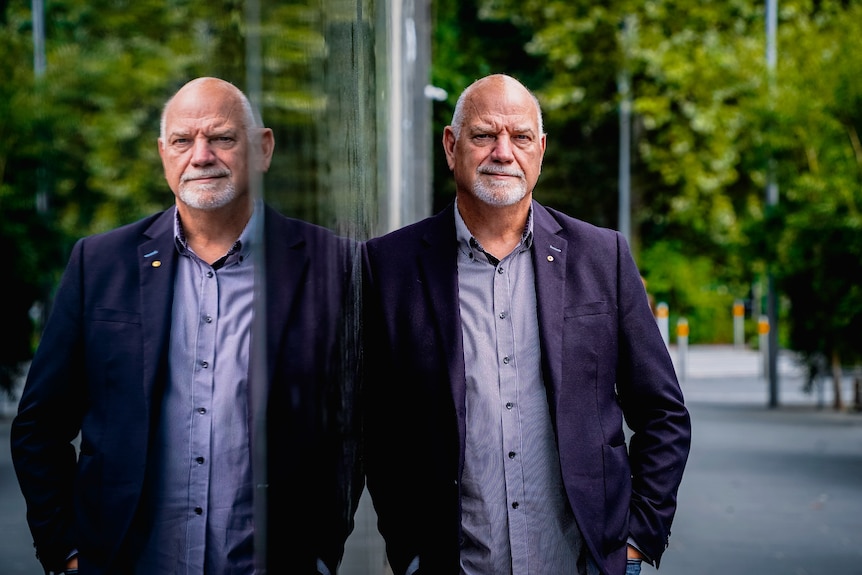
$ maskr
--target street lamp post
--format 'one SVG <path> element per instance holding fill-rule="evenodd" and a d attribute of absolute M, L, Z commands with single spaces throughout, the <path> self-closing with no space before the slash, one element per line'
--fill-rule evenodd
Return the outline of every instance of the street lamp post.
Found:
<path fill-rule="evenodd" d="M 631 198 L 630 185 L 631 125 L 631 111 L 630 74 L 628 68 L 628 59 L 631 41 L 634 30 L 634 17 L 628 14 L 623 21 L 621 35 L 621 46 L 623 54 L 623 63 L 618 76 L 618 89 L 620 97 L 619 120 L 619 195 L 618 229 L 631 245 Z"/>
<path fill-rule="evenodd" d="M 777 298 L 774 279 L 768 263 L 767 282 L 767 314 L 770 327 L 768 334 L 768 351 L 769 407 L 777 407 L 779 402 L 778 397 L 779 382 L 777 366 L 778 344 L 778 323 Z M 777 0 L 766 0 L 766 59 L 768 78 L 768 88 L 771 92 L 774 86 L 776 64 L 777 60 L 776 38 L 777 22 Z M 776 181 L 774 159 L 770 158 L 768 168 L 768 178 L 766 190 L 766 198 L 767 210 L 771 210 L 778 202 L 778 186 Z"/>

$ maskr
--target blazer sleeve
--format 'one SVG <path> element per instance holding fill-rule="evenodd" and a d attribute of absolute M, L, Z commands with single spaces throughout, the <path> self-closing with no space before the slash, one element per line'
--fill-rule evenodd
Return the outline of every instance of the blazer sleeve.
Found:
<path fill-rule="evenodd" d="M 629 533 L 644 553 L 658 565 L 669 540 L 671 524 L 676 510 L 677 494 L 689 453 L 691 437 L 691 422 L 669 353 L 650 309 L 640 274 L 624 239 L 618 235 L 619 265 L 619 352 L 617 378 L 617 388 L 626 423 L 633 432 L 629 442 L 629 456 L 632 478 L 632 493 L 630 507 Z"/>
<path fill-rule="evenodd" d="M 73 529 L 73 489 L 77 456 L 73 441 L 79 433 L 84 401 L 84 376 L 81 334 L 82 302 L 82 241 L 78 240 L 58 288 L 51 313 L 28 373 L 28 377 L 19 405 L 18 413 L 11 425 L 11 446 L 13 463 L 27 506 L 27 516 L 38 558 L 46 570 L 61 570 L 69 552 L 75 548 Z"/>

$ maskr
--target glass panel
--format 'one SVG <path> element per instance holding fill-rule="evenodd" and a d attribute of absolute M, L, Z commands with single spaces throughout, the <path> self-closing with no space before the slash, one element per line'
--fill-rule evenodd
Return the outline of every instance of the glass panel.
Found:
<path fill-rule="evenodd" d="M 247 85 L 250 97 L 259 105 L 266 125 L 274 130 L 276 147 L 271 167 L 261 183 L 260 193 L 266 202 L 288 216 L 323 226 L 340 235 L 359 241 L 374 235 L 388 215 L 380 204 L 389 194 L 390 173 L 384 144 L 389 118 L 389 15 L 386 4 L 365 0 L 303 0 L 291 2 L 255 0 L 246 4 Z M 354 515 L 355 528 L 346 544 L 340 575 L 384 575 L 387 571 L 382 540 L 376 530 L 376 517 L 365 492 Z M 261 557 L 270 556 L 268 569 L 277 570 L 279 518 L 270 518 L 267 532 L 258 534 L 257 545 Z M 258 475 L 272 480 L 276 446 L 256 445 Z M 326 391 L 341 398 L 340 404 L 349 412 L 356 390 L 348 362 L 339 389 Z M 256 382 L 258 428 L 270 428 L 262 419 L 275 417 L 261 381 Z M 359 327 L 355 308 L 334 319 L 342 333 L 357 334 Z M 257 513 L 266 516 L 266 499 L 280 497 L 268 489 L 258 489 Z M 355 424 L 351 413 L 324 412 L 325 419 Z M 260 317 L 268 317 L 278 305 L 259 300 Z M 342 475 L 342 492 L 350 493 L 352 486 L 349 474 Z M 338 257 L 332 253 L 309 254 L 314 260 Z M 346 443 L 345 460 L 352 458 L 354 444 Z M 355 428 L 336 430 L 351 438 Z M 273 359 L 263 356 L 254 359 L 264 364 Z M 270 434 L 258 434 L 259 438 L 277 439 Z M 302 499 L 302 492 L 290 495 Z M 269 451 L 270 458 L 259 457 Z M 290 453 L 283 456 L 289 464 Z"/>

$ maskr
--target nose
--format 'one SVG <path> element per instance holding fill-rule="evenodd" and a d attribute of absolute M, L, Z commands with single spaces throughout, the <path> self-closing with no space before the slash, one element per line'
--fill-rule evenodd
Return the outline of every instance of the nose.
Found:
<path fill-rule="evenodd" d="M 508 134 L 499 134 L 496 139 L 492 153 L 492 158 L 494 161 L 506 163 L 513 161 L 514 158 L 513 153 L 513 145 L 511 139 Z"/>
<path fill-rule="evenodd" d="M 209 139 L 203 137 L 199 137 L 194 140 L 191 163 L 194 165 L 198 166 L 211 164 L 216 160 Z"/>

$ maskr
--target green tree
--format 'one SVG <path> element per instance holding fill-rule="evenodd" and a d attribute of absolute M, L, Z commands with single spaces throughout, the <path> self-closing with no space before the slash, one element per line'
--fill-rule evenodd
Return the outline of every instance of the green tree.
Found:
<path fill-rule="evenodd" d="M 334 87 L 325 83 L 332 59 L 341 62 L 343 50 L 329 54 L 327 43 L 351 38 L 350 14 L 356 14 L 358 4 L 341 0 L 272 2 L 263 4 L 260 24 L 246 22 L 246 3 L 238 0 L 170 0 L 166 1 L 56 0 L 46 3 L 45 28 L 46 70 L 37 79 L 33 66 L 33 18 L 30 1 L 16 0 L 0 3 L 0 70 L 4 78 L 0 91 L 0 238 L 13 248 L 11 298 L 7 299 L 13 345 L 6 345 L 0 357 L 0 389 L 8 389 L 38 342 L 41 319 L 50 307 L 52 293 L 73 242 L 80 237 L 113 228 L 169 206 L 174 202 L 163 178 L 157 143 L 161 108 L 166 98 L 190 78 L 207 75 L 217 76 L 246 87 L 246 42 L 253 32 L 261 47 L 260 68 L 263 80 L 259 103 L 266 121 L 276 131 L 278 159 L 267 178 L 273 193 L 267 197 L 288 213 L 314 221 L 332 223 L 331 197 L 322 193 L 324 181 L 335 186 L 332 174 L 347 173 L 342 163 L 377 165 L 362 154 L 357 138 L 370 129 L 366 123 L 358 131 L 339 107 L 343 99 L 330 94 Z M 346 46 L 359 60 L 374 52 L 366 29 L 363 42 Z M 322 128 L 323 118 L 341 118 L 338 128 L 354 135 L 346 140 L 337 130 Z M 365 83 L 365 97 L 356 100 L 367 110 L 375 89 Z M 322 152 L 335 140 L 348 143 L 329 156 Z M 343 91 L 354 72 L 348 64 Z M 337 22 L 347 18 L 347 30 Z"/>
<path fill-rule="evenodd" d="M 807 358 L 826 356 L 834 365 L 860 362 L 859 231 L 862 77 L 859 58 L 853 58 L 862 29 L 862 3 L 853 0 L 837 1 L 782 0 L 779 4 L 778 69 L 773 76 L 766 67 L 765 3 L 668 0 L 646 3 L 623 0 L 604 6 L 583 0 L 479 0 L 475 12 L 480 21 L 509 21 L 520 33 L 504 43 L 513 55 L 525 50 L 541 73 L 528 76 L 544 108 L 550 147 L 536 197 L 600 225 L 616 226 L 616 178 L 619 83 L 624 71 L 630 79 L 634 113 L 632 193 L 633 248 L 656 300 L 669 302 L 674 313 L 692 317 L 692 341 L 724 341 L 730 334 L 732 301 L 747 297 L 767 271 L 775 275 L 781 298 L 780 341 Z M 777 208 L 768 206 L 764 196 L 772 165 L 782 197 Z M 449 62 L 453 42 L 439 42 L 442 61 Z M 517 67 L 498 70 L 519 75 Z"/>
<path fill-rule="evenodd" d="M 842 368 L 862 362 L 862 287 L 862 148 L 859 131 L 862 121 L 862 62 L 846 55 L 854 53 L 862 33 L 862 3 L 823 2 L 816 4 L 789 4 L 782 14 L 780 41 L 782 47 L 775 87 L 769 102 L 763 103 L 761 117 L 765 143 L 776 159 L 781 192 L 780 204 L 767 216 L 769 236 L 758 238 L 775 264 L 776 283 L 788 301 L 788 344 L 803 355 L 811 369 L 824 362 L 832 375 L 834 407 L 840 409 L 845 404 L 841 392 Z"/>

